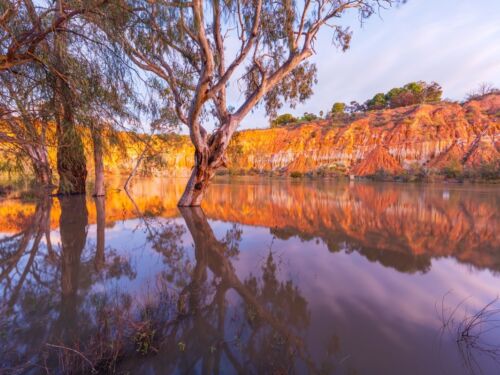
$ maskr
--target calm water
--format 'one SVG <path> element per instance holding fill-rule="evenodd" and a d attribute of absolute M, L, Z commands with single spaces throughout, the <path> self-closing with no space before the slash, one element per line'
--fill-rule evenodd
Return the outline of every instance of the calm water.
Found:
<path fill-rule="evenodd" d="M 235 180 L 217 180 L 210 189 L 202 209 L 176 209 L 176 201 L 182 192 L 183 180 L 136 180 L 130 196 L 121 191 L 110 191 L 105 201 L 81 197 L 54 199 L 36 203 L 17 200 L 0 200 L 0 367 L 4 372 L 63 373 L 70 370 L 88 372 L 80 363 L 122 352 L 117 371 L 135 374 L 232 373 L 433 374 L 500 374 L 500 302 L 494 301 L 500 292 L 500 190 L 497 186 L 465 185 L 414 185 L 383 183 L 269 180 L 255 177 Z"/>

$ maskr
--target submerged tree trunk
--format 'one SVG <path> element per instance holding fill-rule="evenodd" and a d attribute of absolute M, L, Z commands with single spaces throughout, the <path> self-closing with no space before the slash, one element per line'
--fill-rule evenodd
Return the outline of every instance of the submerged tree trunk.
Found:
<path fill-rule="evenodd" d="M 68 53 L 67 48 L 67 36 L 63 33 L 57 32 L 55 35 L 55 69 L 58 74 L 53 74 L 54 90 L 54 101 L 53 106 L 57 127 L 57 166 L 59 177 L 59 185 L 58 194 L 81 194 L 85 193 L 87 176 L 86 161 L 82 140 L 75 123 L 73 93 L 68 82 L 69 76 L 67 66 Z M 63 9 L 60 3 L 56 1 L 58 9 Z"/>
<path fill-rule="evenodd" d="M 216 170 L 220 167 L 225 165 L 225 154 L 230 138 L 230 133 L 218 133 L 209 140 L 209 147 L 205 152 L 195 151 L 195 163 L 183 194 L 178 203 L 178 207 L 189 207 L 200 206 L 203 198 L 211 180 L 215 174 Z"/>
<path fill-rule="evenodd" d="M 215 173 L 215 169 L 212 168 L 206 165 L 196 163 L 192 170 L 192 172 L 182 196 L 178 203 L 178 207 L 187 207 L 200 206 L 206 190 L 208 186 L 211 179 Z"/>
<path fill-rule="evenodd" d="M 94 197 L 100 197 L 105 195 L 105 182 L 104 173 L 103 152 L 102 131 L 100 127 L 93 126 L 91 130 L 92 135 L 93 147 L 94 160 L 95 176 L 95 184 Z"/>

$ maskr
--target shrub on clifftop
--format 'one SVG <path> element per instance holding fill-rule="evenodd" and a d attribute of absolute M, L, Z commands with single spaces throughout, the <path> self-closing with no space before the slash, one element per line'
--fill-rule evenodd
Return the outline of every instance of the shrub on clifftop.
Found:
<path fill-rule="evenodd" d="M 294 116 L 288 113 L 286 113 L 277 117 L 273 120 L 271 122 L 271 128 L 273 128 L 284 125 L 296 122 L 297 120 Z"/>

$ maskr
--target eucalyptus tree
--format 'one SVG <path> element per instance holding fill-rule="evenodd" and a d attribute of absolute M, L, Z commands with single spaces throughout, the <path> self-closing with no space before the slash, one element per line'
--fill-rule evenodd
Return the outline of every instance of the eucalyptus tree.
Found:
<path fill-rule="evenodd" d="M 58 0 L 44 0 L 35 3 L 29 0 L 14 3 L 5 2 L 0 8 L 4 15 L 0 34 L 1 52 L 10 60 L 8 69 L 0 69 L 0 75 L 3 81 L 11 84 L 2 88 L 6 102 L 14 104 L 18 109 L 14 112 L 7 105 L 0 115 L 3 120 L 8 119 L 12 129 L 23 124 L 23 132 L 9 132 L 9 135 L 24 133 L 24 137 L 9 137 L 4 133 L 1 141 L 23 146 L 24 150 L 34 145 L 45 146 L 45 139 L 32 130 L 35 125 L 43 134 L 55 124 L 57 144 L 57 166 L 60 194 L 85 193 L 87 165 L 82 138 L 82 128 L 89 127 L 93 146 L 96 176 L 95 195 L 104 195 L 104 178 L 103 151 L 104 145 L 103 128 L 110 129 L 133 118 L 127 106 L 133 96 L 129 78 L 130 71 L 119 50 L 107 41 L 104 34 L 87 20 L 90 14 L 101 9 L 107 0 L 74 1 Z M 27 49 L 30 58 L 13 60 L 9 56 L 14 44 L 19 47 L 16 51 Z M 43 179 L 36 174 L 44 184 L 51 179 L 45 167 Z M 34 99 L 27 102 L 24 90 Z M 38 108 L 44 108 L 45 116 L 41 117 Z M 36 44 L 27 44 L 34 38 L 38 40 Z M 44 37 L 35 37 L 42 32 Z M 106 135 L 112 134 L 107 130 Z"/>
<path fill-rule="evenodd" d="M 89 24 L 82 26 L 87 37 L 94 36 L 91 42 L 85 45 L 86 53 L 76 56 L 78 62 L 72 68 L 74 77 L 72 81 L 74 89 L 77 94 L 75 98 L 75 114 L 77 123 L 88 128 L 92 142 L 95 175 L 94 184 L 94 196 L 105 196 L 104 175 L 104 164 L 103 157 L 108 144 L 120 139 L 114 135 L 116 130 L 123 129 L 127 126 L 134 127 L 137 123 L 136 111 L 142 112 L 145 106 L 136 101 L 133 81 L 127 64 L 120 52 L 105 42 L 99 32 Z"/>
<path fill-rule="evenodd" d="M 60 132 L 58 152 L 58 168 L 60 179 L 60 192 L 81 192 L 77 189 L 85 189 L 85 178 L 86 174 L 85 155 L 79 141 L 80 137 L 76 135 L 77 125 L 89 128 L 92 141 L 95 172 L 95 196 L 104 196 L 104 167 L 103 158 L 105 143 L 105 136 L 111 136 L 114 128 L 120 128 L 125 124 L 134 124 L 136 119 L 131 109 L 142 111 L 146 106 L 134 101 L 135 97 L 131 75 L 132 72 L 121 50 L 107 39 L 105 34 L 88 19 L 93 12 L 87 12 L 80 18 L 73 19 L 56 36 L 54 43 L 54 65 L 57 72 L 64 75 L 54 75 L 54 98 L 60 98 L 61 106 L 53 112 L 60 117 L 56 121 Z M 67 183 L 70 189 L 65 189 Z"/>
<path fill-rule="evenodd" d="M 23 65 L 17 68 L 16 74 L 9 74 L 0 71 L 0 142 L 8 147 L 12 153 L 18 154 L 22 160 L 28 159 L 38 183 L 45 188 L 52 186 L 52 169 L 47 148 L 53 136 L 49 128 L 45 125 L 50 118 L 48 104 L 48 99 L 45 82 L 46 76 L 43 70 L 36 66 Z"/>
<path fill-rule="evenodd" d="M 178 206 L 199 206 L 205 191 L 217 168 L 225 165 L 225 154 L 230 141 L 239 124 L 258 104 L 263 103 L 268 114 L 274 114 L 284 101 L 292 106 L 309 98 L 316 79 L 316 66 L 305 61 L 315 53 L 314 44 L 320 30 L 329 27 L 334 43 L 343 50 L 348 49 L 351 36 L 349 28 L 340 24 L 339 19 L 351 10 L 358 12 L 360 20 L 369 17 L 381 7 L 388 5 L 397 0 L 306 0 L 298 2 L 291 0 L 266 1 L 252 0 L 204 1 L 200 0 L 180 1 L 117 0 L 112 2 L 98 22 L 125 50 L 136 65 L 154 76 L 165 103 L 166 109 L 175 114 L 176 120 L 188 127 L 191 140 L 195 149 L 194 168 Z M 233 88 L 240 92 L 241 101 L 231 92 Z M 207 131 L 207 124 L 215 125 L 212 132 Z"/>
<path fill-rule="evenodd" d="M 52 120 L 56 122 L 58 144 L 57 151 L 57 166 L 59 177 L 59 193 L 80 193 L 85 191 L 86 165 L 82 141 L 76 129 L 74 118 L 74 95 L 70 88 L 68 66 L 68 49 L 67 26 L 69 20 L 73 20 L 88 9 L 86 4 L 76 11 L 74 7 L 83 4 L 78 2 L 73 3 L 69 7 L 63 0 L 34 2 L 30 0 L 12 2 L 5 0 L 1 3 L 0 62 L 0 73 L 5 81 L 13 81 L 15 77 L 28 71 L 27 79 L 33 79 L 30 72 L 39 68 L 44 69 L 46 73 L 43 80 L 39 80 L 37 89 L 49 92 L 48 104 L 52 113 Z M 17 96 L 17 86 L 10 90 L 11 96 Z M 18 102 L 17 107 L 24 106 L 24 102 Z M 46 120 L 42 127 L 50 125 Z M 26 123 L 27 115 L 21 120 Z M 12 115 L 9 119 L 17 121 Z M 33 111 L 31 117 L 36 118 Z"/>
<path fill-rule="evenodd" d="M 44 6 L 44 2 L 34 2 L 30 0 L 0 0 L 0 71 L 9 70 L 33 62 L 45 64 L 44 45 L 55 33 L 60 31 L 70 21 L 92 11 L 105 4 L 108 0 L 87 1 L 73 0 L 69 2 L 63 2 L 48 1 Z"/>

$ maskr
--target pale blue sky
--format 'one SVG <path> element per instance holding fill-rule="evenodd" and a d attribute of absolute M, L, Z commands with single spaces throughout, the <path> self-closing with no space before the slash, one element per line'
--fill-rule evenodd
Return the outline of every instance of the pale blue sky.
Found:
<path fill-rule="evenodd" d="M 364 23 L 363 28 L 354 20 L 350 23 L 354 32 L 350 50 L 344 53 L 332 46 L 328 28 L 321 34 L 316 44 L 317 55 L 312 57 L 318 68 L 318 83 L 314 88 L 314 95 L 305 103 L 292 110 L 285 107 L 279 112 L 290 112 L 301 116 L 305 111 L 315 113 L 330 108 L 332 103 L 338 101 L 348 102 L 355 100 L 361 102 L 379 92 L 416 80 L 436 81 L 444 87 L 444 97 L 459 100 L 482 82 L 489 82 L 500 87 L 500 0 L 409 0 L 405 5 L 382 12 L 380 16 L 375 15 Z M 258 109 L 244 120 L 239 129 L 267 127 L 268 121 L 262 109 Z M 239 93 L 232 92 L 233 97 Z"/>

